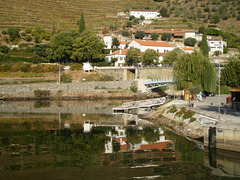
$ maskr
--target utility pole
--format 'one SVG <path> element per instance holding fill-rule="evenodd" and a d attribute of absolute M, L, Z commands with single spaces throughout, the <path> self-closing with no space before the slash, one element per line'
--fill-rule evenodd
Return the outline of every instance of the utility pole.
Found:
<path fill-rule="evenodd" d="M 218 88 L 219 86 L 218 91 L 219 96 L 218 101 L 218 122 L 220 122 L 220 103 L 221 105 L 220 98 L 220 80 L 221 76 L 220 67 L 220 50 L 222 43 L 222 41 L 220 41 L 219 47 L 218 50 L 219 48 L 218 59 L 218 79 L 219 77 L 218 82 Z"/>
<path fill-rule="evenodd" d="M 61 66 L 59 62 L 59 85 L 61 82 Z"/>

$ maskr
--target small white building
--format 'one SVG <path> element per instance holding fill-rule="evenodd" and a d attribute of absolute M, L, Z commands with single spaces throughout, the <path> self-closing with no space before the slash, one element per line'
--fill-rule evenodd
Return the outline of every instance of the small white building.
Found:
<path fill-rule="evenodd" d="M 84 72 L 89 72 L 94 70 L 93 66 L 88 62 L 84 63 L 83 64 L 83 68 Z"/>
<path fill-rule="evenodd" d="M 161 18 L 160 14 L 157 10 L 153 11 L 155 10 L 138 10 L 134 9 L 129 11 L 130 15 L 131 16 L 135 16 L 136 18 L 140 18 L 140 16 L 144 16 L 146 20 L 147 19 L 152 19 Z"/>
<path fill-rule="evenodd" d="M 110 36 L 103 36 L 101 37 L 105 45 L 105 49 L 111 49 L 112 45 L 112 37 Z"/>
<path fill-rule="evenodd" d="M 123 66 L 125 63 L 127 51 L 130 49 L 121 49 L 119 50 L 118 50 L 114 52 L 110 52 L 110 54 L 109 54 L 105 57 L 106 61 L 111 63 L 111 61 L 113 58 L 117 58 L 117 60 L 114 65 L 115 66 Z"/>
<path fill-rule="evenodd" d="M 152 49 L 159 53 L 167 53 L 168 51 L 172 51 L 176 47 L 172 45 L 167 42 L 161 41 L 150 41 L 138 40 L 134 40 L 128 45 L 130 49 L 130 47 L 132 47 L 140 49 L 141 52 L 145 52 L 148 49 Z"/>
<path fill-rule="evenodd" d="M 207 43 L 208 41 L 208 45 L 210 49 L 210 55 L 213 55 L 215 51 L 220 51 L 222 54 L 225 46 L 226 48 L 227 44 L 224 40 L 223 42 L 223 39 L 220 37 L 215 37 L 211 36 L 213 37 L 208 38 Z"/>
<path fill-rule="evenodd" d="M 120 45 L 119 46 L 120 49 L 126 49 L 127 48 L 129 43 L 126 41 L 119 41 Z"/>

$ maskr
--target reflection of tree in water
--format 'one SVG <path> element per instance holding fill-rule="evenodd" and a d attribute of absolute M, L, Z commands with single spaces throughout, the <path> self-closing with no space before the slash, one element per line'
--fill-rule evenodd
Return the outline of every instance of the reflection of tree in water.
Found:
<path fill-rule="evenodd" d="M 142 142 L 142 138 L 143 139 L 149 143 L 151 143 L 155 142 L 159 140 L 159 132 L 158 128 L 154 127 L 144 127 L 143 130 L 141 130 L 134 128 L 127 128 L 127 130 L 126 130 L 128 142 L 134 145 L 134 144 L 138 144 Z"/>
<path fill-rule="evenodd" d="M 99 158 L 105 149 L 104 145 L 107 138 L 105 135 L 106 129 L 99 127 L 101 128 L 96 128 L 94 133 L 85 134 L 78 130 L 73 130 L 69 129 L 50 131 L 21 131 L 15 133 L 7 132 L 0 134 L 0 142 L 1 150 L 10 154 L 1 155 L 0 160 L 1 161 L 9 162 L 0 167 L 1 168 L 5 169 L 16 164 L 20 164 L 19 169 L 33 169 L 37 167 L 42 168 L 51 166 L 56 167 L 79 167 L 83 168 L 93 165 L 99 164 Z M 13 153 L 17 154 L 22 158 L 16 158 L 8 155 Z M 13 143 L 15 148 L 11 148 Z M 27 167 L 30 163 L 31 167 Z"/>
<path fill-rule="evenodd" d="M 145 140 L 146 141 L 149 143 L 151 143 L 155 142 L 159 140 L 159 130 L 155 127 L 146 127 L 143 129 L 143 133 L 142 133 Z"/>

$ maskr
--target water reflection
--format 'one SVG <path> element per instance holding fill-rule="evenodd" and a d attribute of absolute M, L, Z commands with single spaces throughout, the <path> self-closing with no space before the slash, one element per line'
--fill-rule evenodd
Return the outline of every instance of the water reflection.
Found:
<path fill-rule="evenodd" d="M 114 115 L 106 113 L 106 109 L 116 105 L 109 103 L 87 102 L 84 106 L 84 102 L 62 102 L 61 108 L 52 102 L 49 107 L 34 107 L 34 103 L 25 102 L 25 105 L 18 103 L 5 103 L 5 109 L 1 109 L 0 126 L 0 179 L 107 179 L 177 179 L 219 179 L 219 177 L 236 177 L 239 175 L 239 159 L 232 157 L 228 157 L 221 155 L 218 151 L 216 156 L 209 156 L 207 152 L 202 151 L 196 144 L 161 127 L 155 126 L 147 121 L 140 119 L 135 115 L 131 114 Z M 220 169 L 222 174 L 218 173 L 216 169 Z M 226 174 L 232 174 L 228 176 Z"/>

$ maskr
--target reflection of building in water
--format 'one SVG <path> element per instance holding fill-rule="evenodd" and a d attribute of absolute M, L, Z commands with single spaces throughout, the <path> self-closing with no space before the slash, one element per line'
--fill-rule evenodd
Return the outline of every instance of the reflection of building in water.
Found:
<path fill-rule="evenodd" d="M 143 138 L 141 138 L 140 143 L 133 144 L 129 142 L 127 138 L 126 127 L 115 126 L 115 133 L 114 133 L 111 131 L 105 134 L 111 139 L 105 144 L 105 153 L 113 153 L 113 143 L 116 142 L 120 144 L 120 152 L 132 151 L 143 150 L 153 150 L 172 149 L 173 147 L 173 142 L 169 140 L 166 140 L 164 134 L 163 130 L 160 127 L 158 130 L 159 135 L 158 139 L 154 142 L 149 142 L 147 141 Z M 139 126 L 138 125 L 138 129 L 143 130 L 143 128 Z"/>
<path fill-rule="evenodd" d="M 240 179 L 240 153 L 234 152 L 225 151 L 221 150 L 211 149 L 210 151 L 205 149 L 204 164 L 206 167 L 210 167 L 212 170 L 212 175 L 218 176 L 235 177 L 239 177 Z"/>

